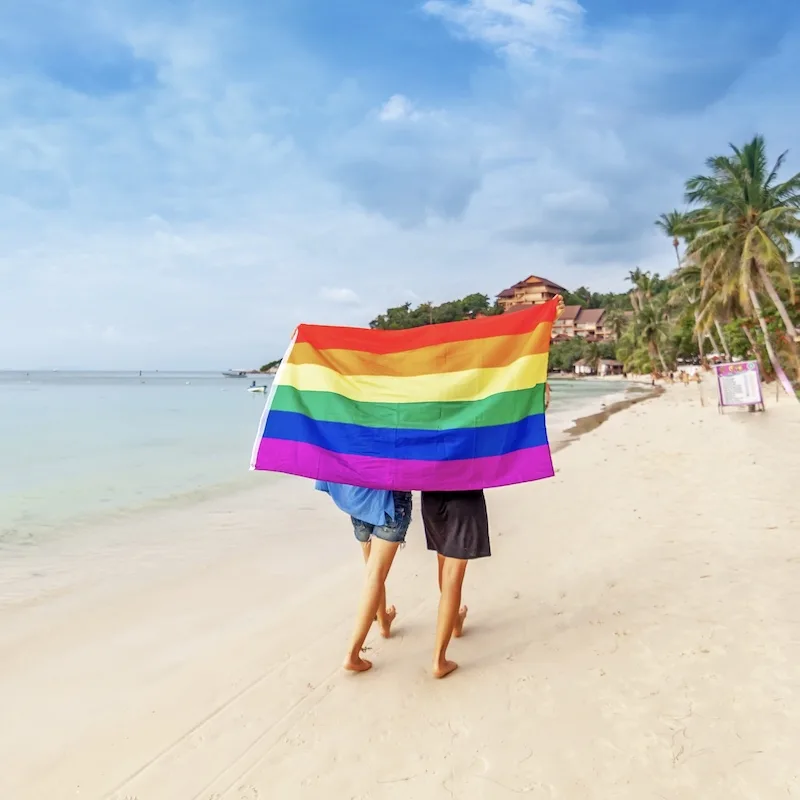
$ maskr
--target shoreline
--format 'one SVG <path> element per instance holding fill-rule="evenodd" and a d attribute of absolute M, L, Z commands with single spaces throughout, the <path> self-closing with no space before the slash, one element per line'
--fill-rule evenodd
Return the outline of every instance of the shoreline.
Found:
<path fill-rule="evenodd" d="M 261 507 L 273 503 L 283 487 L 287 485 L 290 497 L 301 491 L 304 497 L 301 507 L 306 507 L 310 497 L 318 501 L 305 479 L 279 474 L 246 472 L 235 480 L 151 500 L 138 507 L 108 511 L 70 520 L 26 540 L 0 540 L 0 607 L 21 606 L 67 590 L 80 579 L 75 576 L 86 575 L 103 567 L 114 570 L 121 561 L 140 558 L 139 554 L 170 553 L 169 542 L 161 541 L 150 532 L 164 527 L 181 529 L 187 527 L 186 519 L 234 515 L 233 509 L 242 509 L 249 520 L 257 515 Z M 564 417 L 552 428 L 550 446 L 554 455 L 579 437 L 569 434 L 573 427 L 587 420 L 607 414 L 604 401 L 619 394 L 619 387 L 610 387 L 608 393 L 590 398 L 574 410 L 581 416 L 573 416 L 568 423 Z M 622 400 L 608 405 L 614 408 L 626 408 L 630 401 Z M 88 574 L 80 563 L 85 554 L 89 557 Z M 638 390 L 634 384 L 625 388 L 626 393 Z M 594 407 L 600 410 L 587 414 L 586 409 Z M 175 550 L 182 543 L 174 542 L 171 549 Z"/>
<path fill-rule="evenodd" d="M 63 538 L 75 543 L 99 530 L 113 529 L 137 519 L 144 521 L 150 516 L 227 497 L 231 499 L 262 490 L 265 482 L 270 482 L 282 477 L 265 473 L 254 474 L 244 469 L 226 480 L 213 482 L 187 490 L 182 489 L 143 498 L 139 504 L 71 513 L 62 517 L 53 516 L 36 521 L 30 528 L 4 532 L 0 531 L 0 552 L 18 556 L 38 547 L 58 546 Z M 608 398 L 620 393 L 617 378 L 597 378 L 591 377 L 578 380 L 608 387 L 606 393 L 585 399 L 584 403 L 575 406 L 576 415 L 566 422 L 566 412 L 555 409 L 550 412 L 558 420 L 551 429 L 551 449 L 559 448 L 573 421 L 594 413 L 586 414 L 591 407 L 601 409 Z"/>
<path fill-rule="evenodd" d="M 431 680 L 428 669 L 438 599 L 435 561 L 426 550 L 418 511 L 386 586 L 389 600 L 399 608 L 395 636 L 387 642 L 372 632 L 367 644 L 376 669 L 356 678 L 339 670 L 363 576 L 362 558 L 345 517 L 303 480 L 287 478 L 235 499 L 216 498 L 193 508 L 172 509 L 119 527 L 120 552 L 101 559 L 95 552 L 52 565 L 60 585 L 35 597 L 0 600 L 0 693 L 5 699 L 0 751 L 8 756 L 0 787 L 17 800 L 72 796 L 140 800 L 356 797 L 479 800 L 494 783 L 499 797 L 536 790 L 564 799 L 699 795 L 714 800 L 800 793 L 793 765 L 800 742 L 800 674 L 785 667 L 800 660 L 800 623 L 785 611 L 800 604 L 796 537 L 800 508 L 792 499 L 800 463 L 800 415 L 794 405 L 767 399 L 768 414 L 723 414 L 681 386 L 593 416 L 591 433 L 555 454 L 557 473 L 553 479 L 487 491 L 494 555 L 468 568 L 464 598 L 470 609 L 466 634 L 450 648 L 462 668 L 444 683 Z"/>
<path fill-rule="evenodd" d="M 653 389 L 641 392 L 635 392 L 639 395 L 630 398 L 617 401 L 595 413 L 576 418 L 573 425 L 562 432 L 570 437 L 555 444 L 562 449 L 579 440 L 584 435 L 598 428 L 612 416 L 640 403 L 655 399 L 664 394 L 665 390 L 664 386 L 657 386 Z M 637 390 L 627 389 L 629 394 Z"/>

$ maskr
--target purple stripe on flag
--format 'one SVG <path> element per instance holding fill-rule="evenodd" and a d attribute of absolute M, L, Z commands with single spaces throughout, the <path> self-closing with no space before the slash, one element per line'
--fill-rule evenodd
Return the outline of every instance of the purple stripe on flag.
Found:
<path fill-rule="evenodd" d="M 554 472 L 549 448 L 546 444 L 502 455 L 455 461 L 432 461 L 392 459 L 334 453 L 314 445 L 287 440 L 264 438 L 260 444 L 254 466 L 255 470 L 266 470 L 291 474 L 309 478 L 370 488 L 404 491 L 457 491 L 488 488 L 532 481 L 553 476 Z"/>

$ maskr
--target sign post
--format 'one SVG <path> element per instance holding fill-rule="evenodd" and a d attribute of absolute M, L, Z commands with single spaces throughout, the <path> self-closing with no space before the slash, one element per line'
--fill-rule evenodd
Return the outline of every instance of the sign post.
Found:
<path fill-rule="evenodd" d="M 760 407 L 761 412 L 765 410 L 761 384 L 761 377 L 757 361 L 744 361 L 717 365 L 715 369 L 718 387 L 718 410 L 722 413 L 726 406 L 745 406 Z"/>

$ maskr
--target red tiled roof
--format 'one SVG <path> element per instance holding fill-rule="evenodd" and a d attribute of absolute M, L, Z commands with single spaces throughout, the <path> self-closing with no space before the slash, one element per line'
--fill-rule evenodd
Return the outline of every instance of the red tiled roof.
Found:
<path fill-rule="evenodd" d="M 582 309 L 579 314 L 576 321 L 577 326 L 586 324 L 591 325 L 599 325 L 605 313 L 605 309 Z"/>
<path fill-rule="evenodd" d="M 582 306 L 578 305 L 571 305 L 569 306 L 565 306 L 564 310 L 560 318 L 555 323 L 564 322 L 574 321 L 578 316 L 582 309 Z"/>
<path fill-rule="evenodd" d="M 511 306 L 506 309 L 506 313 L 510 313 L 532 308 L 537 304 L 531 303 L 524 303 L 520 304 Z"/>
<path fill-rule="evenodd" d="M 518 286 L 525 286 L 534 283 L 540 283 L 546 285 L 547 287 L 555 289 L 562 292 L 566 292 L 568 290 L 548 279 L 533 275 L 531 275 L 519 283 Z"/>
<path fill-rule="evenodd" d="M 533 284 L 541 284 L 547 289 L 553 290 L 557 293 L 564 293 L 568 291 L 564 288 L 548 279 L 539 277 L 534 275 L 531 275 L 523 280 L 516 283 L 511 287 L 502 291 L 497 297 L 512 297 L 515 289 L 520 289 L 527 288 Z"/>

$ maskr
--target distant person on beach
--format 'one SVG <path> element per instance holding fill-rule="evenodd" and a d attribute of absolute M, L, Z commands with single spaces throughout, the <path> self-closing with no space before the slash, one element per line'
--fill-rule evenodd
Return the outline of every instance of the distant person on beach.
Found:
<path fill-rule="evenodd" d="M 355 536 L 361 546 L 366 568 L 366 576 L 350 647 L 344 662 L 344 669 L 355 672 L 362 672 L 371 668 L 373 663 L 361 657 L 362 649 L 372 623 L 377 619 L 382 637 L 389 638 L 396 611 L 395 606 L 387 606 L 385 584 L 398 548 L 404 542 L 411 521 L 412 493 L 372 489 L 318 481 L 315 488 L 329 494 L 337 506 L 350 516 Z"/>

